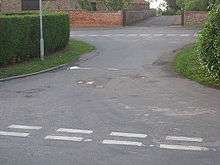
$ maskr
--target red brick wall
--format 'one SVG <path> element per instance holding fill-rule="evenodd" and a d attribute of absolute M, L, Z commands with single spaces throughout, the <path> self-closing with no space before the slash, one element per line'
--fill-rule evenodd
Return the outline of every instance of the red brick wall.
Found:
<path fill-rule="evenodd" d="M 186 11 L 184 14 L 184 25 L 187 26 L 202 26 L 206 20 L 208 16 L 208 12 L 204 11 Z"/>
<path fill-rule="evenodd" d="M 84 27 L 118 27 L 123 26 L 123 14 L 121 11 L 117 12 L 112 12 L 100 11 L 96 12 L 80 11 L 69 11 L 69 12 L 71 27 L 75 28 Z"/>

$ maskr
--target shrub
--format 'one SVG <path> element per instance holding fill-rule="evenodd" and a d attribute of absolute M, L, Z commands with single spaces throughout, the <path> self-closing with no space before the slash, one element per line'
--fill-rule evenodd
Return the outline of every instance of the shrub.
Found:
<path fill-rule="evenodd" d="M 190 11 L 207 11 L 208 9 L 209 4 L 208 0 L 186 0 L 185 9 L 185 10 Z"/>
<path fill-rule="evenodd" d="M 182 10 L 191 11 L 207 11 L 210 3 L 209 4 L 209 0 L 177 0 L 177 4 Z"/>
<path fill-rule="evenodd" d="M 40 46 L 39 39 L 40 41 L 39 19 L 39 15 L 36 13 L 24 13 L 20 14 L 8 14 L 0 15 L 0 65 L 5 65 L 11 63 L 24 61 L 39 56 Z M 47 55 L 51 53 L 64 48 L 67 44 L 69 40 L 69 19 L 67 14 L 61 13 L 48 13 L 43 15 L 43 19 L 45 47 L 45 54 Z"/>
<path fill-rule="evenodd" d="M 198 47 L 198 52 L 202 61 L 207 67 L 212 74 L 220 78 L 220 6 L 217 6 L 210 12 L 208 20 L 204 28 L 200 34 L 197 45 Z"/>

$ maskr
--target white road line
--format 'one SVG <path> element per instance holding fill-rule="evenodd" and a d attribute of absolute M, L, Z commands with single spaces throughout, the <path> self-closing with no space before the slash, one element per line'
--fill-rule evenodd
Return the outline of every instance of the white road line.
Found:
<path fill-rule="evenodd" d="M 119 71 L 119 69 L 115 68 L 107 68 L 108 71 Z"/>
<path fill-rule="evenodd" d="M 99 36 L 103 37 L 109 37 L 113 35 L 111 34 L 106 34 L 102 35 Z"/>
<path fill-rule="evenodd" d="M 42 128 L 43 127 L 37 126 L 33 126 L 19 125 L 11 125 L 9 126 L 8 127 L 8 128 L 19 129 L 33 130 L 38 130 Z"/>
<path fill-rule="evenodd" d="M 47 136 L 43 139 L 50 140 L 54 140 L 69 141 L 74 141 L 79 142 L 83 140 L 83 138 L 81 137 L 77 137 L 63 136 L 57 136 L 49 135 Z"/>
<path fill-rule="evenodd" d="M 201 142 L 204 140 L 202 138 L 194 137 L 190 137 L 176 136 L 168 136 L 167 135 L 166 140 L 179 141 L 195 142 Z"/>
<path fill-rule="evenodd" d="M 130 37 L 134 37 L 138 35 L 139 34 L 127 34 L 126 36 Z"/>
<path fill-rule="evenodd" d="M 74 67 L 70 67 L 70 70 L 90 70 L 92 68 L 83 68 L 76 66 L 72 66 Z"/>
<path fill-rule="evenodd" d="M 121 36 L 125 36 L 127 34 L 115 34 L 114 36 L 120 37 Z"/>
<path fill-rule="evenodd" d="M 150 34 L 139 34 L 139 36 L 141 36 L 146 37 L 152 35 Z"/>
<path fill-rule="evenodd" d="M 29 133 L 13 132 L 10 132 L 0 131 L 0 135 L 5 136 L 10 136 L 21 137 L 25 137 L 29 136 Z"/>
<path fill-rule="evenodd" d="M 118 145 L 123 145 L 138 146 L 144 146 L 143 143 L 139 142 L 129 141 L 124 141 L 110 140 L 103 140 L 102 144 L 108 144 L 115 145 L 113 144 Z"/>
<path fill-rule="evenodd" d="M 209 151 L 209 149 L 205 147 L 195 146 L 188 146 L 178 145 L 174 145 L 160 144 L 160 148 L 163 149 L 179 150 L 192 151 Z"/>
<path fill-rule="evenodd" d="M 116 136 L 127 137 L 140 138 L 145 138 L 148 136 L 145 134 L 141 134 L 131 133 L 117 132 L 113 132 L 109 135 L 112 136 Z"/>
<path fill-rule="evenodd" d="M 95 84 L 95 81 L 89 81 L 84 84 L 88 85 L 92 85 Z"/>
<path fill-rule="evenodd" d="M 99 37 L 100 35 L 92 34 L 93 35 L 88 35 L 86 36 L 93 37 Z"/>
<path fill-rule="evenodd" d="M 159 37 L 159 36 L 163 36 L 165 34 L 154 34 L 154 36 Z"/>
<path fill-rule="evenodd" d="M 74 129 L 60 128 L 56 131 L 58 132 L 62 132 L 71 133 L 76 133 L 87 134 L 91 134 L 94 132 L 91 130 L 86 130 Z"/>
<path fill-rule="evenodd" d="M 166 36 L 170 37 L 174 37 L 178 35 L 176 34 L 167 34 Z"/>
<path fill-rule="evenodd" d="M 189 34 L 182 34 L 179 36 L 184 37 L 189 37 L 191 35 Z"/>
<path fill-rule="evenodd" d="M 70 34 L 71 37 L 85 37 L 87 35 L 83 34 L 85 35 L 78 35 Z"/>

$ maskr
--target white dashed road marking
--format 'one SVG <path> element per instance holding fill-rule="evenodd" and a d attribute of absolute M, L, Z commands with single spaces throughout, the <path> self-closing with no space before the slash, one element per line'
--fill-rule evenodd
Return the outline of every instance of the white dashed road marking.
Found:
<path fill-rule="evenodd" d="M 83 37 L 88 36 L 86 34 L 78 35 L 70 34 L 71 37 Z"/>
<path fill-rule="evenodd" d="M 113 35 L 111 34 L 106 34 L 102 35 L 99 36 L 103 37 L 109 37 Z"/>
<path fill-rule="evenodd" d="M 194 137 L 190 137 L 176 136 L 168 136 L 167 135 L 166 140 L 179 141 L 195 142 L 201 142 L 204 140 L 202 138 Z"/>
<path fill-rule="evenodd" d="M 74 67 L 70 67 L 70 70 L 90 70 L 92 68 L 83 68 L 76 66 L 72 66 Z"/>
<path fill-rule="evenodd" d="M 148 34 L 142 33 L 144 34 L 124 34 L 120 33 L 118 34 L 85 34 L 79 35 L 81 34 L 77 35 L 71 34 L 71 37 L 138 37 L 136 36 L 142 37 L 146 37 L 150 36 L 157 37 L 164 37 L 162 36 L 169 37 L 177 37 L 175 36 L 184 37 L 194 36 L 195 38 L 195 34 L 170 34 L 162 33 Z"/>
<path fill-rule="evenodd" d="M 138 36 L 138 34 L 128 34 L 125 36 L 132 37 Z"/>
<path fill-rule="evenodd" d="M 193 151 L 209 151 L 209 149 L 205 147 L 195 146 L 190 146 L 176 145 L 161 144 L 160 143 L 160 148 L 163 149 L 178 150 Z"/>
<path fill-rule="evenodd" d="M 163 34 L 154 34 L 154 36 L 159 37 L 165 35 Z"/>
<path fill-rule="evenodd" d="M 178 35 L 176 34 L 166 34 L 166 36 L 170 37 L 174 37 Z"/>
<path fill-rule="evenodd" d="M 189 34 L 182 34 L 179 36 L 184 37 L 189 37 L 191 35 Z"/>
<path fill-rule="evenodd" d="M 0 135 L 5 136 L 9 136 L 22 137 L 28 137 L 29 135 L 29 133 L 13 132 L 10 132 L 0 131 Z"/>
<path fill-rule="evenodd" d="M 119 71 L 119 69 L 115 68 L 107 68 L 108 71 Z"/>
<path fill-rule="evenodd" d="M 43 139 L 50 140 L 54 140 L 69 141 L 73 141 L 80 142 L 84 139 L 81 137 L 77 137 L 63 136 L 57 136 L 49 135 L 47 136 Z"/>
<path fill-rule="evenodd" d="M 144 146 L 143 143 L 139 142 L 129 141 L 124 141 L 110 140 L 103 140 L 102 144 L 107 144 L 114 145 L 112 144 L 117 145 L 123 145 L 138 146 Z"/>
<path fill-rule="evenodd" d="M 148 136 L 146 134 L 142 134 L 130 133 L 116 132 L 113 132 L 109 135 L 114 136 L 128 137 L 139 138 L 145 138 Z"/>
<path fill-rule="evenodd" d="M 141 34 L 138 36 L 145 37 L 150 36 L 152 34 Z"/>
<path fill-rule="evenodd" d="M 86 130 L 74 129 L 60 128 L 56 131 L 59 132 L 72 133 L 76 133 L 87 134 L 91 134 L 94 132 L 91 130 Z"/>
<path fill-rule="evenodd" d="M 126 34 L 115 34 L 114 36 L 120 37 L 121 36 L 126 36 Z"/>
<path fill-rule="evenodd" d="M 11 125 L 7 128 L 20 129 L 33 130 L 38 130 L 42 128 L 43 127 L 37 126 L 33 126 L 19 125 Z"/>
<path fill-rule="evenodd" d="M 208 151 L 213 150 L 214 152 L 214 149 L 209 148 L 201 146 L 191 145 L 185 145 L 177 144 L 179 145 L 165 144 L 160 144 L 158 147 L 161 149 L 175 150 L 192 151 Z M 57 135 L 48 135 L 43 139 L 48 140 L 68 141 L 83 142 L 92 142 L 93 140 L 94 139 L 89 139 L 82 137 L 67 136 Z M 144 143 L 136 141 L 126 141 L 107 139 L 103 139 L 105 140 L 101 141 L 102 144 L 115 145 L 136 146 L 141 147 L 146 146 Z M 203 138 L 198 137 L 194 137 L 174 136 L 166 136 L 165 140 L 170 141 L 176 141 L 191 142 L 195 142 L 199 143 L 203 142 Z M 148 136 L 147 134 L 143 134 L 124 132 L 111 132 L 109 135 L 112 137 L 134 138 L 140 138 L 144 139 Z M 64 133 L 83 134 L 92 134 L 94 130 L 82 129 L 74 129 L 64 128 L 60 128 L 55 131 L 58 133 Z M 4 136 L 23 137 L 28 137 L 30 134 L 26 132 L 14 132 L 8 131 L 10 132 L 4 131 L 0 131 L 0 136 Z M 8 128 L 13 129 L 34 130 L 38 130 L 42 128 L 43 127 L 38 126 L 34 126 L 18 125 L 13 124 L 13 125 L 8 126 Z M 149 147 L 151 147 L 155 146 L 154 144 L 150 144 Z"/>
<path fill-rule="evenodd" d="M 87 85 L 92 85 L 96 82 L 94 81 L 90 81 L 85 83 Z"/>
<path fill-rule="evenodd" d="M 96 34 L 92 34 L 87 36 L 92 37 L 97 37 L 101 35 Z"/>

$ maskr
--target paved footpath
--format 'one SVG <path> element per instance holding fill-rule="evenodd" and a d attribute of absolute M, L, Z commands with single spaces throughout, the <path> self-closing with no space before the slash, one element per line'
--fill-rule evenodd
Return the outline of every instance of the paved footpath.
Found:
<path fill-rule="evenodd" d="M 220 165 L 220 91 L 206 87 L 177 75 L 173 72 L 172 63 L 175 50 L 193 42 L 197 36 L 196 31 L 179 28 L 157 27 L 130 27 L 121 29 L 109 30 L 81 30 L 71 32 L 71 37 L 83 40 L 92 43 L 97 47 L 97 51 L 84 56 L 75 64 L 65 69 L 20 79 L 0 83 L 0 165 L 135 165 Z"/>

